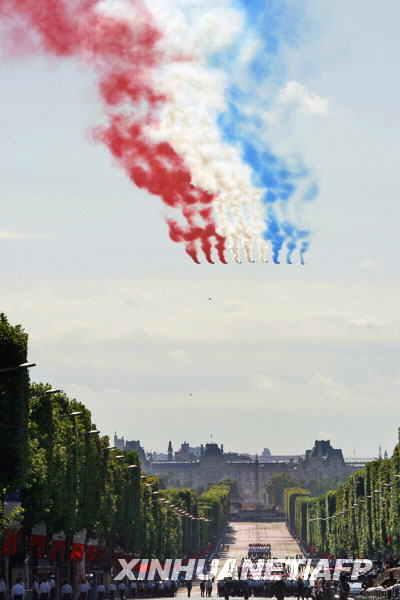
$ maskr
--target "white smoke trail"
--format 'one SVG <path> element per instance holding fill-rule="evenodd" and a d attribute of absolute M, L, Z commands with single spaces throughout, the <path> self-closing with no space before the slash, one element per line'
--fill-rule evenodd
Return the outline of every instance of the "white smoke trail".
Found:
<path fill-rule="evenodd" d="M 215 216 L 218 233 L 226 238 L 234 260 L 240 262 L 242 251 L 249 262 L 253 262 L 255 248 L 261 261 L 265 261 L 266 245 L 263 235 L 265 228 L 265 216 L 261 199 L 263 191 L 255 188 L 251 181 L 252 173 L 251 168 L 243 163 L 238 148 L 224 142 L 217 124 L 217 116 L 225 109 L 224 94 L 228 82 L 223 71 L 210 68 L 206 61 L 211 53 L 228 47 L 243 30 L 243 23 L 240 12 L 232 8 L 228 0 L 220 0 L 216 9 L 213 0 L 147 0 L 146 5 L 164 34 L 160 45 L 165 57 L 165 66 L 156 73 L 156 84 L 160 91 L 167 95 L 168 100 L 162 109 L 157 123 L 148 127 L 147 132 L 153 141 L 168 141 L 185 162 L 191 173 L 193 184 L 215 195 Z"/>

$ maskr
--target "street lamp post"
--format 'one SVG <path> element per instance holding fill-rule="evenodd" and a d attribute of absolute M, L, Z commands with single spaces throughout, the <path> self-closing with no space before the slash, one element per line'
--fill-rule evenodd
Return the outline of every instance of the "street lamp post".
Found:
<path fill-rule="evenodd" d="M 13 367 L 8 367 L 0 369 L 0 373 L 10 372 L 13 371 L 27 368 L 26 369 L 36 366 L 36 363 L 29 362 L 25 362 Z"/>

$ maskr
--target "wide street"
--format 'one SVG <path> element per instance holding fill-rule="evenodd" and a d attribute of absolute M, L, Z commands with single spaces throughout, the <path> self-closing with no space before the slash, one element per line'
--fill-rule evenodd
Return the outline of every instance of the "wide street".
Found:
<path fill-rule="evenodd" d="M 229 550 L 223 550 L 218 552 L 219 558 L 231 558 L 240 559 L 247 555 L 248 547 L 249 543 L 270 543 L 272 547 L 272 556 L 278 558 L 293 557 L 301 552 L 297 543 L 290 534 L 284 522 L 230 522 L 227 527 L 223 542 L 229 546 Z"/>
<path fill-rule="evenodd" d="M 293 557 L 297 554 L 301 554 L 301 551 L 297 543 L 290 534 L 284 522 L 230 522 L 227 527 L 222 543 L 228 545 L 229 549 L 218 551 L 218 558 L 223 562 L 227 559 L 234 559 L 239 560 L 247 555 L 249 543 L 270 543 L 272 547 L 272 557 L 278 558 Z M 200 597 L 200 591 L 197 583 L 193 586 L 191 597 L 196 600 Z M 178 597 L 187 598 L 187 590 L 183 587 L 178 590 Z M 212 597 L 217 597 L 217 587 L 214 582 L 212 593 Z"/>

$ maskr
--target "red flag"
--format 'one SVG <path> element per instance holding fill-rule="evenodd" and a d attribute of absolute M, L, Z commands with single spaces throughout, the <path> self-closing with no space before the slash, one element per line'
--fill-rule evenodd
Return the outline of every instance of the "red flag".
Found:
<path fill-rule="evenodd" d="M 81 561 L 84 555 L 84 544 L 73 543 L 71 549 L 70 555 L 70 559 L 73 561 Z"/>
<path fill-rule="evenodd" d="M 18 543 L 20 535 L 20 532 L 12 529 L 5 529 L 4 535 L 3 546 L 2 550 L 4 555 L 15 555 L 17 552 Z"/>
<path fill-rule="evenodd" d="M 88 544 L 86 548 L 86 558 L 91 561 L 92 561 L 96 558 L 97 554 L 97 546 L 96 546 L 93 544 Z"/>
<path fill-rule="evenodd" d="M 61 561 L 65 559 L 65 540 L 57 539 L 53 539 L 51 547 L 50 556 L 50 560 L 53 561 L 57 560 L 57 553 L 58 555 L 59 553 Z"/>
<path fill-rule="evenodd" d="M 72 546 L 71 548 L 70 559 L 74 561 L 80 561 L 83 559 L 85 552 L 84 547 L 86 539 L 86 530 L 82 530 L 74 535 L 73 540 Z"/>
<path fill-rule="evenodd" d="M 44 559 L 46 552 L 47 532 L 46 523 L 40 523 L 42 524 L 35 525 L 32 529 L 31 543 L 32 547 L 36 547 L 38 550 L 38 559 Z"/>
<path fill-rule="evenodd" d="M 37 534 L 32 534 L 31 543 L 32 543 L 32 547 L 37 547 L 38 549 L 38 558 L 42 560 L 45 556 L 46 552 L 46 536 L 36 535 Z"/>
<path fill-rule="evenodd" d="M 106 557 L 105 553 L 105 549 L 101 548 L 98 548 L 97 551 L 95 559 L 95 561 L 98 565 L 102 565 L 104 562 Z"/>

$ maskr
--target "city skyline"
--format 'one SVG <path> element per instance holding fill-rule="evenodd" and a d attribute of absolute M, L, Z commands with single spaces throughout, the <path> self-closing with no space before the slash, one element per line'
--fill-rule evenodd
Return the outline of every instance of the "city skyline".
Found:
<path fill-rule="evenodd" d="M 167 457 L 170 443 L 172 447 L 173 456 L 181 450 L 182 446 L 188 444 L 189 448 L 199 451 L 208 444 L 214 444 L 221 448 L 224 453 L 236 454 L 242 456 L 248 456 L 254 459 L 256 457 L 261 458 L 265 451 L 270 454 L 271 460 L 281 457 L 299 457 L 304 456 L 306 452 L 305 448 L 293 453 L 284 451 L 284 449 L 280 452 L 265 446 L 253 452 L 243 448 L 226 446 L 223 442 L 213 437 L 198 443 L 189 441 L 187 439 L 177 440 L 169 439 L 166 448 L 159 447 L 157 448 L 147 448 L 141 439 L 134 439 L 135 436 L 129 435 L 120 435 L 115 430 L 114 433 L 109 435 L 109 439 L 118 448 L 122 449 L 128 445 L 129 449 L 133 449 L 132 444 L 140 446 L 148 456 L 156 455 L 160 456 Z M 385 447 L 379 446 L 376 448 L 376 452 L 366 456 L 361 456 L 354 448 L 352 454 L 346 455 L 344 459 L 375 459 L 390 456 L 391 452 Z M 330 442 L 334 448 L 336 446 L 334 440 L 323 440 Z M 310 446 L 318 440 L 310 440 L 309 446 Z"/>

